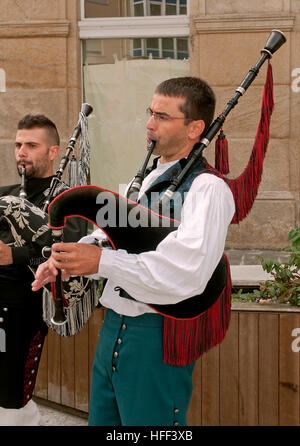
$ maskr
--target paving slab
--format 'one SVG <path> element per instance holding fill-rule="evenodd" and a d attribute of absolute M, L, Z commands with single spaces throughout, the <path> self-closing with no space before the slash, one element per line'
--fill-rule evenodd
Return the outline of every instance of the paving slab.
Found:
<path fill-rule="evenodd" d="M 241 286 L 239 287 L 246 286 L 253 287 L 258 286 L 260 282 L 263 282 L 267 280 L 272 280 L 273 276 L 265 271 L 263 269 L 261 265 L 230 265 L 232 284 L 234 287 Z"/>
<path fill-rule="evenodd" d="M 88 426 L 88 419 L 83 417 L 72 414 L 67 412 L 62 409 L 57 408 L 48 406 L 40 403 L 37 403 L 41 417 L 40 426 Z"/>

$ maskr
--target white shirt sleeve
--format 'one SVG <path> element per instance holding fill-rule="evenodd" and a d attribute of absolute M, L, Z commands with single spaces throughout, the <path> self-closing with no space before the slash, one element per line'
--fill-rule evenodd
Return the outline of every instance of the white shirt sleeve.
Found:
<path fill-rule="evenodd" d="M 98 274 L 91 276 L 96 279 L 103 277 L 110 279 L 135 299 L 140 302 L 158 304 L 169 304 L 178 302 L 203 292 L 224 251 L 225 243 L 228 227 L 234 214 L 234 202 L 232 194 L 226 183 L 214 175 L 205 173 L 198 176 L 194 181 L 187 195 L 183 205 L 181 216 L 181 225 L 158 244 L 156 250 L 137 254 L 129 254 L 123 250 L 116 251 L 104 249 L 100 260 Z"/>
<path fill-rule="evenodd" d="M 105 233 L 101 228 L 97 229 L 90 234 L 81 238 L 79 241 L 79 243 L 93 244 L 96 238 L 98 240 L 103 240 L 107 238 L 106 234 Z"/>

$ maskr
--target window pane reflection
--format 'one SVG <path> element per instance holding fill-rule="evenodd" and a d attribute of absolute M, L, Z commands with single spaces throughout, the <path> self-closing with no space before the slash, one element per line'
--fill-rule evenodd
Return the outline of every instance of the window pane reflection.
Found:
<path fill-rule="evenodd" d="M 88 39 L 83 41 L 83 61 L 84 65 L 104 64 L 112 64 L 116 59 L 120 60 L 125 59 L 147 58 L 151 57 L 157 59 L 164 59 L 168 58 L 173 59 L 188 59 L 189 55 L 188 46 L 188 37 L 170 37 L 168 38 L 146 38 L 124 39 Z"/>
<path fill-rule="evenodd" d="M 152 16 L 169 15 L 187 15 L 187 0 L 84 0 L 85 18 L 126 17 Z"/>

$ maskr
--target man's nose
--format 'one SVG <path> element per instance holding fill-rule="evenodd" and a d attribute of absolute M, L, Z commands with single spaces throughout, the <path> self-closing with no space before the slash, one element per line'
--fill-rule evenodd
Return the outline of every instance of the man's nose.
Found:
<path fill-rule="evenodd" d="M 18 156 L 16 157 L 22 158 L 26 158 L 27 156 L 27 151 L 25 145 L 21 145 L 17 150 L 16 155 Z"/>
<path fill-rule="evenodd" d="M 146 126 L 146 127 L 148 130 L 152 130 L 156 128 L 157 126 L 157 121 L 154 117 L 154 115 L 151 115 L 148 120 Z"/>

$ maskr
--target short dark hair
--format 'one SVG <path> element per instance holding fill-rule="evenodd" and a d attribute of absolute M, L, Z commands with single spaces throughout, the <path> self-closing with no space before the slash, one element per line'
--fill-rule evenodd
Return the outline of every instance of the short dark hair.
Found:
<path fill-rule="evenodd" d="M 17 130 L 25 129 L 40 128 L 44 128 L 48 131 L 49 141 L 52 145 L 60 145 L 60 140 L 58 132 L 55 124 L 48 118 L 44 115 L 41 114 L 33 115 L 28 114 L 22 118 L 18 123 Z"/>
<path fill-rule="evenodd" d="M 155 93 L 172 97 L 181 97 L 185 99 L 185 103 L 180 108 L 186 118 L 196 120 L 203 120 L 205 124 L 205 131 L 207 131 L 214 117 L 216 98 L 215 100 L 215 95 L 212 89 L 206 82 L 199 78 L 187 76 L 187 77 L 172 78 L 164 81 L 157 86 Z"/>

